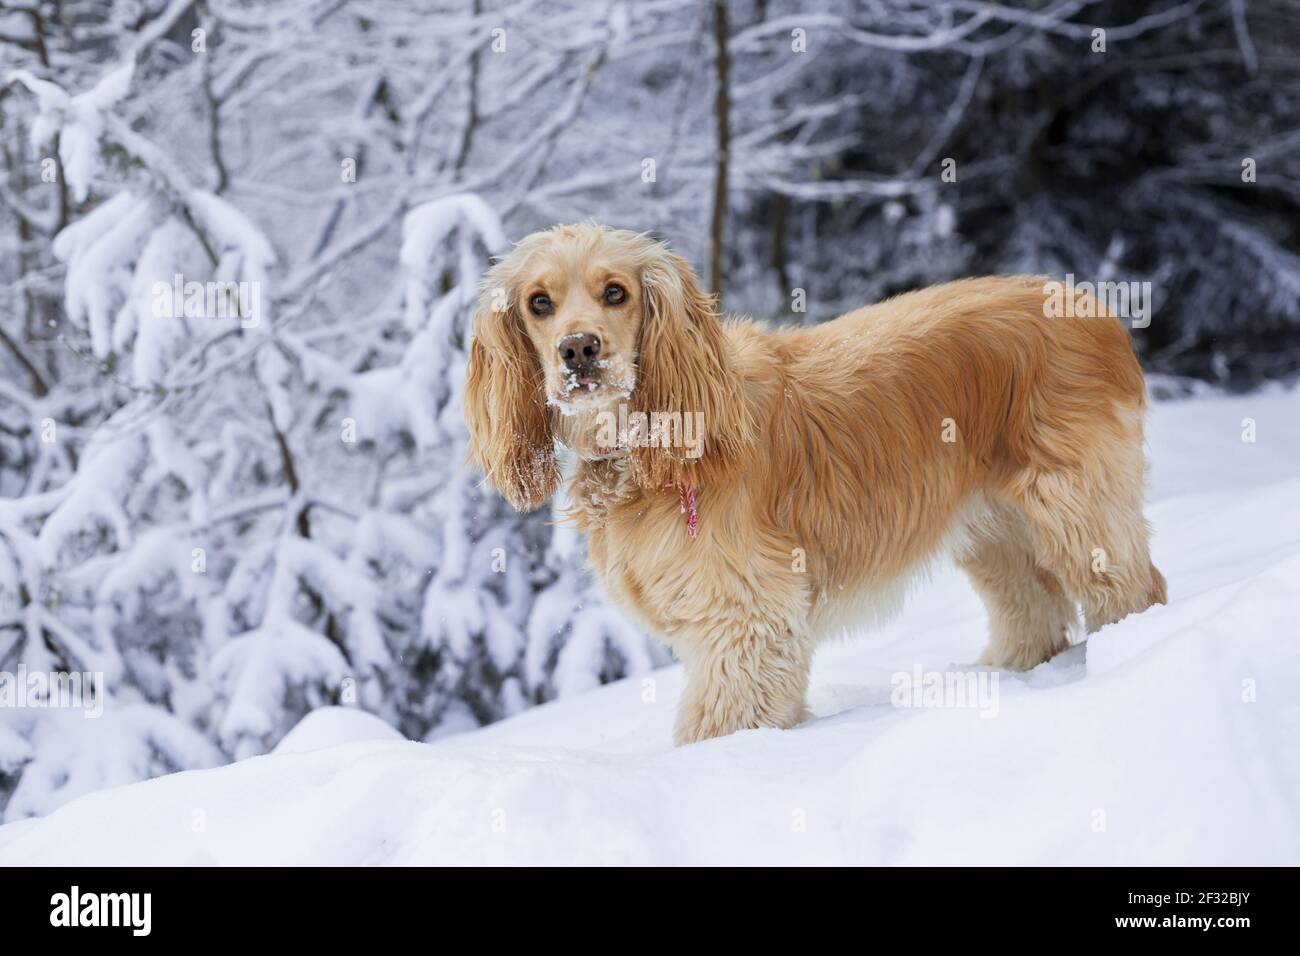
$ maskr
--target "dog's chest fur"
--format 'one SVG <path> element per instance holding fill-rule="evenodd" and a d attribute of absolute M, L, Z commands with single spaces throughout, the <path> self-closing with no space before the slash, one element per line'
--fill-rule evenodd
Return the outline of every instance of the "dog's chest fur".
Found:
<path fill-rule="evenodd" d="M 671 636 L 683 627 L 684 618 L 697 619 L 717 591 L 706 585 L 715 577 L 705 572 L 709 551 L 688 536 L 685 518 L 680 512 L 676 492 L 667 486 L 660 495 L 647 491 L 632 478 L 630 460 L 625 457 L 582 462 L 571 480 L 569 514 L 588 541 L 588 561 L 610 595 L 623 609 L 631 613 L 649 632 L 671 643 Z"/>
<path fill-rule="evenodd" d="M 575 473 L 570 488 L 571 512 L 584 532 L 589 533 L 608 527 L 615 509 L 636 499 L 642 492 L 631 477 L 629 459 L 624 456 L 607 459 L 582 462 Z"/>

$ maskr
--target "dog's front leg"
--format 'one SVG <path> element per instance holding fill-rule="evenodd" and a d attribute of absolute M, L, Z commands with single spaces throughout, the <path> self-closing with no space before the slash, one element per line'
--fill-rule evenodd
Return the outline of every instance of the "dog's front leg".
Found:
<path fill-rule="evenodd" d="M 676 644 L 685 666 L 687 681 L 679 707 L 674 732 L 674 743 L 681 745 L 758 727 L 791 728 L 806 717 L 804 701 L 812 655 L 811 641 L 786 631 L 773 634 L 747 629 L 728 634 L 713 634 L 689 649 Z"/>

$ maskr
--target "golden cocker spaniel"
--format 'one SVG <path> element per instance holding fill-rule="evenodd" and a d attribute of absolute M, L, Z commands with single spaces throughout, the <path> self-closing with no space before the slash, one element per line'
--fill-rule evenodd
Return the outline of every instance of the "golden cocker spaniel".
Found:
<path fill-rule="evenodd" d="M 988 609 L 992 636 L 980 664 L 1024 671 L 1067 647 L 1081 604 L 1088 632 L 1165 600 L 1165 581 L 1150 559 L 1142 507 L 1144 380 L 1125 328 L 1116 318 L 1049 318 L 1042 278 L 996 277 L 963 280 L 906 294 L 813 327 L 768 330 L 748 320 L 722 319 L 685 260 L 642 235 L 586 223 L 530 234 L 484 277 L 463 398 L 472 456 L 498 490 L 519 510 L 541 506 L 561 481 L 557 440 L 579 459 L 569 485 L 570 514 L 588 538 L 590 560 L 612 598 L 673 650 L 688 672 L 674 735 L 680 744 L 758 727 L 788 728 L 802 720 L 809 667 L 818 640 L 898 608 L 909 581 L 938 554 L 948 552 L 968 574 Z"/>

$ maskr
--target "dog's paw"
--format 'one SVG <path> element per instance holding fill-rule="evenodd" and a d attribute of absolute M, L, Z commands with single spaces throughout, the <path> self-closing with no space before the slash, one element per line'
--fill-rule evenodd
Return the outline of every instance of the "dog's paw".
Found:
<path fill-rule="evenodd" d="M 743 730 L 766 729 L 788 729 L 812 719 L 814 715 L 807 707 L 801 705 L 796 712 L 780 717 L 755 713 L 725 715 L 709 714 L 701 708 L 684 706 L 678 715 L 673 734 L 674 745 L 680 746 L 729 735 Z"/>
<path fill-rule="evenodd" d="M 1018 672 L 1027 671 L 1043 661 L 1040 659 L 1033 659 L 1028 655 L 1017 653 L 1008 653 L 1002 650 L 995 651 L 991 648 L 987 648 L 980 655 L 973 664 L 973 668 L 988 668 Z"/>
<path fill-rule="evenodd" d="M 1005 644 L 989 645 L 975 662 L 974 667 L 986 667 L 1021 673 L 1028 672 L 1070 650 L 1069 643 L 1062 642 L 1057 644 L 1047 645 L 1042 643 L 1017 645 L 1009 647 Z"/>
<path fill-rule="evenodd" d="M 705 719 L 702 713 L 693 713 L 684 707 L 679 713 L 673 729 L 673 741 L 675 746 L 682 746 L 724 735 L 730 731 L 723 730 Z"/>

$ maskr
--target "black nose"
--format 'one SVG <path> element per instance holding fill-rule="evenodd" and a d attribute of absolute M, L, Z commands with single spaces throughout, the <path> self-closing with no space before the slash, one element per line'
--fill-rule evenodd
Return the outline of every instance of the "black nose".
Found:
<path fill-rule="evenodd" d="M 600 355 L 601 343 L 599 337 L 590 333 L 579 333 L 566 336 L 559 344 L 558 351 L 563 363 L 571 370 L 576 370 L 590 365 Z"/>

